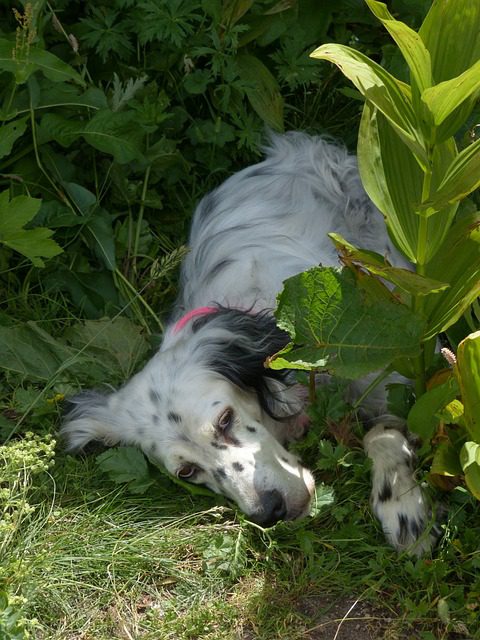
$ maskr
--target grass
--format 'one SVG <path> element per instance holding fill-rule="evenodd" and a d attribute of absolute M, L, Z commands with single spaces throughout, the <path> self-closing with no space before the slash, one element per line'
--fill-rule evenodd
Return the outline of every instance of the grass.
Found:
<path fill-rule="evenodd" d="M 15 611 L 20 611 L 32 636 L 40 640 L 183 639 L 231 640 L 235 639 L 290 640 L 331 638 L 450 639 L 479 637 L 478 626 L 480 585 L 479 508 L 461 491 L 454 492 L 444 537 L 433 557 L 418 560 L 398 555 L 386 546 L 368 507 L 368 465 L 359 450 L 350 451 L 337 467 L 333 462 L 319 474 L 334 487 L 335 500 L 321 508 L 317 516 L 303 522 L 282 524 L 265 531 L 246 522 L 235 510 L 208 497 L 191 495 L 161 476 L 146 495 L 129 495 L 125 485 L 114 485 L 97 471 L 94 456 L 75 459 L 58 451 L 54 467 L 30 474 L 20 491 L 35 510 L 23 515 L 1 556 L 2 577 Z"/>

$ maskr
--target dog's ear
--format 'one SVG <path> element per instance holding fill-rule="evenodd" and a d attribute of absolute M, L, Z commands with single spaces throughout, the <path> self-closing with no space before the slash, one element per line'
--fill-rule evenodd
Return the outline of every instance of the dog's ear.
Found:
<path fill-rule="evenodd" d="M 219 307 L 218 312 L 195 321 L 193 330 L 203 334 L 199 351 L 206 360 L 206 366 L 241 388 L 254 390 L 263 409 L 274 419 L 284 419 L 296 414 L 300 411 L 297 393 L 290 390 L 296 383 L 291 373 L 285 370 L 277 371 L 265 367 L 266 359 L 284 347 L 289 341 L 288 335 L 278 328 L 272 315 L 266 312 L 255 313 Z"/>
<path fill-rule="evenodd" d="M 111 395 L 106 395 L 93 391 L 85 391 L 68 400 L 67 410 L 61 432 L 66 441 L 68 450 L 73 451 L 82 450 L 90 441 L 99 441 L 109 446 L 117 445 L 122 439 L 120 425 L 115 425 L 112 412 L 109 408 Z"/>

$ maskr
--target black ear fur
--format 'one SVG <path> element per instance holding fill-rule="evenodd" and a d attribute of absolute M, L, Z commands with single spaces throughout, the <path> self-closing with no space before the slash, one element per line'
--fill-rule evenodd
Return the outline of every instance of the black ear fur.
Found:
<path fill-rule="evenodd" d="M 290 417 L 298 412 L 298 406 L 291 407 L 285 391 L 295 383 L 292 374 L 286 370 L 278 371 L 265 367 L 266 359 L 284 347 L 289 341 L 289 335 L 278 328 L 272 315 L 269 311 L 253 312 L 219 307 L 218 312 L 200 318 L 194 321 L 192 328 L 194 332 L 202 332 L 202 329 L 216 329 L 213 336 L 209 336 L 199 342 L 199 354 L 204 354 L 206 366 L 243 389 L 253 389 L 256 393 L 261 407 L 273 418 L 278 420 Z"/>

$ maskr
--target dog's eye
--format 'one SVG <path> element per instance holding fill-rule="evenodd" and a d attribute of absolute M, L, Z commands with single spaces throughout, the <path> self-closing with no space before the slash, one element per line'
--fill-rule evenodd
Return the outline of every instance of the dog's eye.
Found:
<path fill-rule="evenodd" d="M 183 479 L 192 479 L 200 469 L 196 465 L 190 464 L 185 464 L 177 470 L 176 474 L 178 478 Z"/>
<path fill-rule="evenodd" d="M 220 431 L 224 432 L 229 429 L 233 421 L 233 415 L 234 417 L 233 409 L 227 408 L 219 417 L 217 421 L 217 427 Z"/>

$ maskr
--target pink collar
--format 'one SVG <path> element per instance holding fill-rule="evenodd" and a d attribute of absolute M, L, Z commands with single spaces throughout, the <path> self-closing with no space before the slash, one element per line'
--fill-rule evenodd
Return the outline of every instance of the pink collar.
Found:
<path fill-rule="evenodd" d="M 194 309 L 185 314 L 181 319 L 176 322 L 173 328 L 173 333 L 176 334 L 180 332 L 188 323 L 192 319 L 199 316 L 207 315 L 212 314 L 218 312 L 218 308 L 211 306 L 207 306 Z"/>

